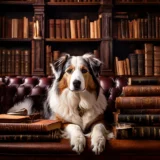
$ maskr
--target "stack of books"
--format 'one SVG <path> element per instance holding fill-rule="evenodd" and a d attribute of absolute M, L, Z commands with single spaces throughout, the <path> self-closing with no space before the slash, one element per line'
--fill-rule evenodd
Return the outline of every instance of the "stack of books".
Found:
<path fill-rule="evenodd" d="M 60 140 L 61 136 L 61 130 L 60 132 L 61 125 L 61 121 L 57 120 L 40 119 L 38 118 L 37 120 L 37 114 L 36 116 L 34 115 L 29 116 L 25 115 L 21 115 L 15 114 L 16 115 L 10 114 L 0 114 L 0 142 L 24 142 L 35 141 L 33 142 L 40 141 L 38 142 L 45 141 L 52 141 L 56 142 Z"/>
<path fill-rule="evenodd" d="M 117 112 L 114 113 L 115 123 L 114 129 L 115 133 L 115 137 L 118 139 L 160 139 L 160 84 L 160 79 L 157 77 L 143 77 L 139 78 L 133 77 L 129 79 L 129 85 L 123 87 L 121 96 L 116 98 L 116 102 L 115 103 L 117 111 Z"/>

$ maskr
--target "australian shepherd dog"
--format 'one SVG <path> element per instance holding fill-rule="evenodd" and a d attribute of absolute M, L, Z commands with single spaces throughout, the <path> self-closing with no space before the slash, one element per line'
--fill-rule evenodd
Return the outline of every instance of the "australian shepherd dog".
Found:
<path fill-rule="evenodd" d="M 75 151 L 80 154 L 84 149 L 86 144 L 85 131 L 89 129 L 89 133 L 86 135 L 91 137 L 91 142 L 92 150 L 95 154 L 99 154 L 103 151 L 105 147 L 106 139 L 109 139 L 113 137 L 113 133 L 106 129 L 104 124 L 103 118 L 104 112 L 107 106 L 107 102 L 99 83 L 98 78 L 102 62 L 91 54 L 85 54 L 82 56 L 71 56 L 68 54 L 64 54 L 53 64 L 51 66 L 55 79 L 53 83 L 48 92 L 48 94 L 44 104 L 43 105 L 43 111 L 45 118 L 52 119 L 61 119 L 64 124 L 64 137 L 70 139 L 70 143 L 73 151 Z M 32 113 L 33 101 L 30 99 L 26 99 L 22 102 L 17 104 L 11 108 L 8 112 L 12 112 L 25 106 L 26 106 L 29 115 Z"/>

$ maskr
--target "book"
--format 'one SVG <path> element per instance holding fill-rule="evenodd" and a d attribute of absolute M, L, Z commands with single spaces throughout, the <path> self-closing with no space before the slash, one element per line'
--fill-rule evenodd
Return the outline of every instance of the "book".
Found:
<path fill-rule="evenodd" d="M 116 127 L 115 132 L 114 131 L 116 139 L 148 139 L 152 140 L 150 139 L 159 140 L 160 138 L 160 126 L 136 126 L 132 127 Z"/>
<path fill-rule="evenodd" d="M 115 101 L 115 107 L 118 109 L 125 108 L 128 109 L 126 108 L 130 109 L 128 108 L 139 109 L 158 109 L 160 105 L 160 96 L 156 96 L 144 97 L 146 96 L 140 97 L 133 96 L 131 97 L 117 97 Z"/>
<path fill-rule="evenodd" d="M 128 85 L 156 85 L 160 84 L 160 78 L 158 77 L 128 77 Z"/>
<path fill-rule="evenodd" d="M 160 96 L 160 86 L 158 85 L 127 85 L 129 86 L 124 86 L 122 90 L 122 95 L 125 96 Z"/>
<path fill-rule="evenodd" d="M 28 122 L 26 121 L 31 120 L 30 116 L 25 116 L 27 115 L 21 116 L 23 115 L 18 115 L 14 116 L 16 115 L 4 114 L 0 114 L 0 123 L 15 123 Z"/>
<path fill-rule="evenodd" d="M 120 109 L 119 113 L 120 112 L 122 114 L 160 114 L 160 109 Z"/>
<path fill-rule="evenodd" d="M 0 142 L 45 142 L 43 141 L 47 142 L 45 141 L 52 142 L 50 141 L 58 142 L 60 140 L 61 136 L 61 131 L 59 129 L 55 129 L 55 130 L 50 131 L 46 133 L 40 134 L 29 134 L 31 133 L 22 134 L 16 133 L 18 134 L 14 133 L 16 134 L 0 134 Z"/>
<path fill-rule="evenodd" d="M 154 74 L 155 76 L 159 76 L 160 74 L 160 46 L 154 46 Z"/>
<path fill-rule="evenodd" d="M 115 117 L 115 124 L 120 123 L 133 123 L 139 125 L 159 125 L 160 123 L 160 114 L 115 114 L 113 115 L 118 117 Z"/>
<path fill-rule="evenodd" d="M 39 133 L 48 132 L 56 129 L 60 129 L 61 127 L 61 122 L 60 120 L 56 120 L 40 119 L 36 120 L 27 122 L 28 121 L 24 121 L 24 117 L 25 116 L 20 116 L 22 117 L 23 117 L 23 121 L 22 119 L 20 124 L 20 120 L 18 118 L 19 116 L 13 116 L 12 114 L 12 117 L 17 117 L 18 120 L 19 120 L 17 123 L 16 120 L 13 124 L 13 121 L 7 121 L 9 123 L 6 123 L 6 121 L 2 121 L 0 123 L 0 132 L 3 133 L 7 133 L 5 132 L 12 134 L 17 132 L 20 133 Z M 30 120 L 30 118 L 26 117 L 27 120 Z M 2 119 L 1 117 L 0 121 Z"/>

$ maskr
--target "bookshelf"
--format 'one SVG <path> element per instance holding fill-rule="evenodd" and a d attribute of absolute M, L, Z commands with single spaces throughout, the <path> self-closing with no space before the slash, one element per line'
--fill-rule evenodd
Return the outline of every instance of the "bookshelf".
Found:
<path fill-rule="evenodd" d="M 160 76 L 159 71 L 159 51 L 159 42 L 160 38 L 159 29 L 160 20 L 159 13 L 159 9 L 160 1 L 158 0 L 116 0 L 114 1 L 113 18 L 113 40 L 114 38 L 113 46 L 113 50 L 115 69 L 115 74 L 123 76 Z M 130 73 L 126 71 L 129 67 Z M 149 51 L 149 46 L 152 46 Z M 117 69 L 122 68 L 121 71 Z M 147 71 L 150 70 L 150 73 Z M 127 63 L 128 60 L 128 65 Z"/>
<path fill-rule="evenodd" d="M 76 0 L 27 0 L 18 0 L 14 1 L 8 0 L 6 1 L 0 1 L 0 8 L 2 12 L 0 14 L 0 49 L 19 49 L 24 50 L 28 49 L 30 56 L 30 71 L 25 75 L 51 75 L 51 71 L 49 65 L 54 59 L 54 52 L 55 50 L 58 57 L 63 52 L 69 53 L 72 55 L 81 55 L 87 52 L 91 52 L 96 54 L 102 60 L 103 64 L 101 75 L 116 75 L 117 73 L 115 62 L 115 56 L 120 60 L 127 59 L 129 54 L 134 52 L 137 49 L 144 49 L 144 43 L 152 43 L 156 46 L 159 45 L 160 37 L 160 31 L 157 35 L 153 32 L 157 31 L 160 23 L 159 8 L 160 3 L 159 0 L 104 0 Z M 128 29 L 129 21 L 133 21 L 139 19 L 140 22 L 131 22 L 138 25 L 141 21 L 148 26 L 148 15 L 155 15 L 155 23 L 158 22 L 154 30 L 151 28 L 151 34 L 155 34 L 155 36 L 148 35 L 149 32 L 145 33 L 144 29 L 134 35 L 130 33 L 131 31 Z M 28 17 L 28 35 L 26 38 L 18 29 L 16 35 L 12 34 L 11 22 L 7 20 L 10 19 L 15 19 L 11 21 L 16 21 L 21 18 L 24 22 L 24 17 Z M 1 70 L 0 75 L 11 75 L 7 71 L 3 74 Z M 7 24 L 10 28 L 9 34 L 6 28 Z M 3 17 L 7 17 L 8 19 L 4 22 Z M 119 24 L 122 30 L 118 30 L 118 26 Z M 5 30 L 6 35 L 2 34 Z M 124 35 L 124 31 L 128 32 Z M 121 74 L 127 76 L 129 74 Z M 16 29 L 16 23 L 15 26 L 13 25 Z"/>
<path fill-rule="evenodd" d="M 101 0 L 79 1 L 41 0 L 15 0 L 17 1 L 10 0 L 4 1 L 0 1 L 0 7 L 2 11 L 0 15 L 0 24 L 1 28 L 0 33 L 0 43 L 1 53 L 8 50 L 15 49 L 28 49 L 30 56 L 30 71 L 28 71 L 28 75 L 50 75 L 51 73 L 50 69 L 48 66 L 54 59 L 54 51 L 58 51 L 59 53 L 66 52 L 72 55 L 82 55 L 87 52 L 91 52 L 96 54 L 103 61 L 104 65 L 102 70 L 102 74 L 113 74 L 112 53 L 112 41 L 113 41 L 111 32 L 112 26 L 112 0 Z M 28 23 L 33 23 L 26 27 L 31 27 L 28 32 L 29 36 L 25 37 L 23 35 L 19 35 L 19 29 L 23 27 L 18 26 L 20 22 L 16 22 L 15 26 L 10 22 L 12 26 L 10 26 L 10 36 L 1 34 L 5 31 L 6 34 L 5 26 L 9 25 L 7 21 L 11 18 L 11 21 L 20 21 L 16 19 L 23 19 L 23 17 L 28 17 Z M 60 25 L 67 19 L 69 22 L 70 28 L 69 33 L 66 37 L 66 33 L 64 33 L 65 27 L 56 30 L 54 34 L 57 32 L 62 32 L 61 29 L 63 29 L 63 37 L 56 37 L 50 36 L 50 30 L 54 31 L 56 29 L 55 22 L 59 19 Z M 6 67 L 6 70 L 3 74 L 1 70 L 1 75 L 13 75 L 14 73 L 8 72 Z M 50 19 L 54 20 L 54 27 L 50 29 Z M 12 29 L 13 25 L 16 29 L 17 33 L 16 35 L 11 35 L 14 33 Z M 86 35 L 82 35 L 82 31 L 77 32 L 77 28 L 78 26 L 83 31 Z M 85 22 L 85 19 L 87 24 L 80 24 Z M 2 65 L 8 64 L 10 62 L 7 62 Z M 91 35 L 90 31 L 92 29 L 92 35 Z M 50 48 L 50 51 L 45 49 Z M 75 25 L 76 29 L 73 31 Z M 96 30 L 97 35 L 94 34 Z M 81 26 L 84 26 L 83 30 Z M 20 75 L 24 75 L 21 72 Z M 6 20 L 7 24 L 4 22 Z M 46 53 L 49 51 L 50 53 Z"/>

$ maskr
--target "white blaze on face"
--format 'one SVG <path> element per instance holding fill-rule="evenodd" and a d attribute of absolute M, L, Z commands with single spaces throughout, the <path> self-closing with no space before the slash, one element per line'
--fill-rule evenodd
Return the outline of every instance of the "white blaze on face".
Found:
<path fill-rule="evenodd" d="M 84 66 L 84 62 L 83 58 L 79 56 L 75 57 L 73 55 L 73 58 L 71 60 L 71 65 L 74 66 L 74 70 L 71 76 L 70 82 L 69 86 L 70 90 L 74 91 L 75 90 L 76 90 L 74 83 L 77 81 L 80 82 L 80 86 L 78 90 L 77 91 L 85 90 L 85 82 L 84 77 L 81 71 L 81 67 Z"/>

